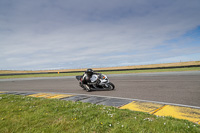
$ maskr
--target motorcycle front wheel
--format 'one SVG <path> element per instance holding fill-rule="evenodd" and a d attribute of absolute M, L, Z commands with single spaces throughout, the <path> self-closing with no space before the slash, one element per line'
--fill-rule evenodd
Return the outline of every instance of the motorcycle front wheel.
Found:
<path fill-rule="evenodd" d="M 115 88 L 114 84 L 110 82 L 102 88 L 109 90 L 114 90 Z"/>

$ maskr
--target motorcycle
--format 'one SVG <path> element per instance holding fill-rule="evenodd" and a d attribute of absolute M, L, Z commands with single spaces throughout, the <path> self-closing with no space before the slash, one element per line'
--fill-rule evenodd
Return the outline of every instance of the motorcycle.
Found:
<path fill-rule="evenodd" d="M 91 83 L 89 84 L 82 84 L 82 80 L 83 76 L 76 76 L 76 78 L 79 82 L 80 87 L 81 87 L 88 92 L 90 91 L 103 90 L 114 90 L 115 88 L 114 84 L 110 82 L 107 76 L 103 74 L 93 74 L 90 80 L 91 80 Z"/>

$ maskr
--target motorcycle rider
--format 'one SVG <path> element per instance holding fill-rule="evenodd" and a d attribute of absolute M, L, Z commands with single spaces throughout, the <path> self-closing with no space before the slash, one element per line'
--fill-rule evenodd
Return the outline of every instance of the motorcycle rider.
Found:
<path fill-rule="evenodd" d="M 83 84 L 91 83 L 91 79 L 94 72 L 93 70 L 89 68 L 90 69 L 87 69 L 83 76 L 82 81 Z"/>
<path fill-rule="evenodd" d="M 86 90 L 88 91 L 92 90 L 90 88 L 91 85 L 97 83 L 95 82 L 91 82 L 91 79 L 94 74 L 98 74 L 97 73 L 93 73 L 95 72 L 90 68 L 88 69 L 87 69 L 83 76 L 82 80 L 81 81 L 81 85 L 82 87 L 84 83 L 86 86 Z"/>

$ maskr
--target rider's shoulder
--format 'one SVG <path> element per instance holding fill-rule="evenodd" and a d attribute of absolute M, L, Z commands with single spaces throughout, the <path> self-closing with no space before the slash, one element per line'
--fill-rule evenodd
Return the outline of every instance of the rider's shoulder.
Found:
<path fill-rule="evenodd" d="M 84 76 L 88 74 L 84 73 L 83 76 Z"/>

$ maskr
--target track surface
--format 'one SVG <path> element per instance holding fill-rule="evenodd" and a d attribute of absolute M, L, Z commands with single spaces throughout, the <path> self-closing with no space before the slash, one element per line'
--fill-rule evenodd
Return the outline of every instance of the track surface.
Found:
<path fill-rule="evenodd" d="M 114 83 L 117 89 L 113 91 L 99 91 L 87 92 L 83 90 L 79 87 L 78 83 L 74 77 L 45 78 L 20 79 L 10 79 L 6 80 L 2 79 L 0 81 L 0 91 L 25 91 L 48 92 L 71 93 L 85 94 L 98 95 L 118 97 L 146 100 L 164 102 L 171 103 L 188 105 L 200 107 L 200 71 L 196 71 L 194 72 L 180 72 L 166 73 L 168 72 L 161 73 L 139 74 L 114 75 L 108 75 L 110 81 Z"/>

